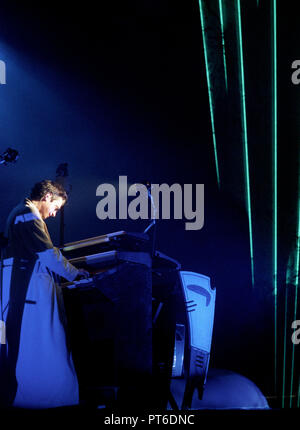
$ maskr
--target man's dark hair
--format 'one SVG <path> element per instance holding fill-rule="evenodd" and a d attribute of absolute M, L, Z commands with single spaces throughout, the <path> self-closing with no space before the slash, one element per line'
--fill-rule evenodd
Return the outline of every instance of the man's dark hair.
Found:
<path fill-rule="evenodd" d="M 49 192 L 52 196 L 52 200 L 61 196 L 66 202 L 68 197 L 66 192 L 62 185 L 60 183 L 50 180 L 43 180 L 43 181 L 36 183 L 31 190 L 30 199 L 38 201 L 42 200 L 44 196 Z"/>

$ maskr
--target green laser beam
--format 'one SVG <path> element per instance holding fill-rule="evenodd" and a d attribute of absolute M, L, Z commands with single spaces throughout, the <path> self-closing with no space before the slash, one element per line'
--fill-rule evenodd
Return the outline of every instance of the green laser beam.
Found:
<path fill-rule="evenodd" d="M 248 216 L 249 235 L 250 249 L 251 271 L 252 283 L 252 287 L 254 287 L 254 269 L 253 246 L 252 223 L 251 196 L 250 181 L 249 165 L 248 146 L 247 125 L 246 104 L 244 70 L 243 50 L 242 31 L 240 0 L 237 1 L 238 27 L 238 35 L 240 75 L 241 82 L 242 116 L 243 141 L 244 145 L 244 160 L 245 168 L 246 194 L 246 200 Z"/>
<path fill-rule="evenodd" d="M 294 320 L 297 320 L 298 294 L 299 277 L 300 247 L 300 171 L 298 171 L 298 206 L 297 233 L 296 256 L 295 266 L 296 270 L 295 289 L 294 314 Z M 293 342 L 292 351 L 291 376 L 290 395 L 290 409 L 292 406 L 292 402 L 293 386 L 294 378 L 295 356 L 295 345 Z"/>
<path fill-rule="evenodd" d="M 286 282 L 285 299 L 285 311 L 284 324 L 284 328 L 283 351 L 283 372 L 282 391 L 282 408 L 286 407 L 285 406 L 285 393 L 286 373 L 286 352 L 287 332 L 287 317 L 288 297 L 288 291 L 287 284 Z"/>
<path fill-rule="evenodd" d="M 299 376 L 298 387 L 298 391 L 297 404 L 297 408 L 299 408 L 300 406 L 300 378 Z"/>
<path fill-rule="evenodd" d="M 278 305 L 277 301 L 278 285 L 278 263 L 277 246 L 278 248 L 277 227 L 278 221 L 277 217 L 278 203 L 277 198 L 278 194 L 277 185 L 278 180 L 277 173 L 278 175 L 277 144 L 278 146 L 277 137 L 277 63 L 277 19 L 276 0 L 273 0 L 272 5 L 272 57 L 272 92 L 273 96 L 272 111 L 272 123 L 273 127 L 272 134 L 272 166 L 273 198 L 272 212 L 273 216 L 273 277 L 274 305 L 274 378 L 275 392 L 277 388 L 277 311 Z"/>
<path fill-rule="evenodd" d="M 225 81 L 226 93 L 228 89 L 227 73 L 226 56 L 225 51 L 225 47 L 224 28 L 223 7 L 222 0 L 219 0 L 220 19 L 221 33 L 222 41 L 223 59 L 224 69 Z"/>
<path fill-rule="evenodd" d="M 208 62 L 208 56 L 206 40 L 205 33 L 205 29 L 204 16 L 202 0 L 199 0 L 199 5 L 201 25 L 204 51 L 205 65 L 207 82 L 209 102 L 210 115 L 211 121 L 212 133 L 214 153 L 216 173 L 218 186 L 220 189 L 220 182 L 219 167 L 217 150 L 216 137 L 215 126 L 213 106 L 213 101 L 211 83 Z"/>

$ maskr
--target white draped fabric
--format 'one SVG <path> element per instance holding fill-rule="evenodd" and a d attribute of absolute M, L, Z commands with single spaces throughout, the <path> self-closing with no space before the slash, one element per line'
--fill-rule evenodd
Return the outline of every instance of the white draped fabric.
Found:
<path fill-rule="evenodd" d="M 4 260 L 2 304 L 6 326 L 7 342 L 7 352 L 6 365 L 10 370 L 6 374 L 13 374 L 6 382 L 6 387 L 1 387 L 9 393 L 15 386 L 13 401 L 13 406 L 28 408 L 46 408 L 79 404 L 78 383 L 70 349 L 68 343 L 66 318 L 61 288 L 56 281 L 56 275 L 60 275 L 67 280 L 72 281 L 78 275 L 78 270 L 68 262 L 57 248 L 53 247 L 46 225 L 32 201 L 27 200 L 14 209 L 9 218 L 6 232 L 9 239 L 8 258 Z"/>

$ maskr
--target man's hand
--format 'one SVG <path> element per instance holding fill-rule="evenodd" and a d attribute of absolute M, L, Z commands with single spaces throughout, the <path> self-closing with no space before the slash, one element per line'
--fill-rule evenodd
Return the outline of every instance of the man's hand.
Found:
<path fill-rule="evenodd" d="M 90 277 L 90 273 L 86 270 L 81 268 L 79 270 L 78 268 L 78 273 L 77 278 L 82 279 L 86 279 Z"/>

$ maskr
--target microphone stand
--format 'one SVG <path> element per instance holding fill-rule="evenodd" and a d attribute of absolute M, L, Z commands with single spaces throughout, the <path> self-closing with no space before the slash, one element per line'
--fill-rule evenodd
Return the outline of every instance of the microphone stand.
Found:
<path fill-rule="evenodd" d="M 152 221 L 149 225 L 144 231 L 144 233 L 147 233 L 153 226 L 152 245 L 152 259 L 155 255 L 155 251 L 156 235 L 156 231 L 157 227 L 156 218 L 157 209 L 154 203 L 154 201 L 153 197 L 151 193 L 152 186 L 150 182 L 148 181 L 146 181 L 145 185 L 146 185 L 149 198 L 150 198 L 152 210 L 153 210 L 153 217 Z"/>
<path fill-rule="evenodd" d="M 6 342 L 1 342 L 6 339 L 5 330 L 4 313 L 7 308 L 3 309 L 3 269 L 4 251 L 8 244 L 8 239 L 5 237 L 3 231 L 0 234 L 0 265 L 1 263 L 0 272 L 0 304 L 1 318 L 0 318 L 2 326 L 0 335 L 1 339 L 0 345 L 1 345 L 0 351 L 1 355 L 6 354 L 7 350 L 6 346 Z M 11 148 L 7 148 L 7 150 L 3 152 L 0 156 L 0 165 L 6 166 L 10 163 L 15 163 L 19 157 L 19 152 L 16 150 Z M 4 334 L 2 333 L 4 329 Z"/>
<path fill-rule="evenodd" d="M 68 194 L 69 194 L 71 190 L 71 186 L 67 183 L 66 177 L 69 176 L 68 173 L 68 163 L 61 163 L 58 167 L 56 171 L 56 181 L 62 185 Z M 60 235 L 59 246 L 63 247 L 64 243 L 64 234 L 65 224 L 64 219 L 65 221 L 64 212 L 64 206 L 63 206 L 60 211 Z"/>

